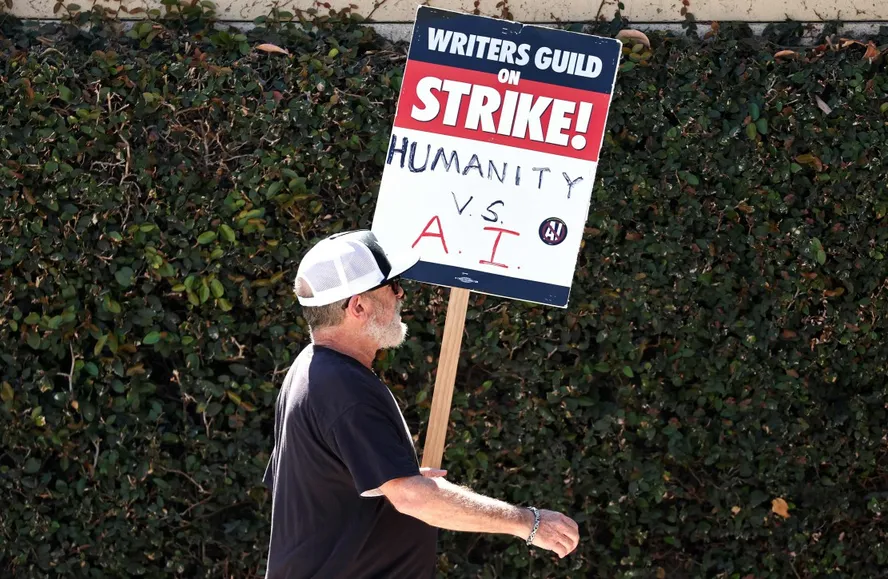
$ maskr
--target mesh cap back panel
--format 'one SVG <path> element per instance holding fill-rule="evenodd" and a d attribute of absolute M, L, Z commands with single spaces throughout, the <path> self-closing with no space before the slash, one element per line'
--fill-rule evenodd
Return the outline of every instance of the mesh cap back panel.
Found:
<path fill-rule="evenodd" d="M 342 286 L 343 282 L 340 278 L 335 263 L 331 260 L 326 261 L 320 261 L 312 265 L 304 272 L 303 277 L 308 283 L 311 288 L 314 295 L 318 297 L 318 294 Z"/>
<path fill-rule="evenodd" d="M 351 282 L 358 280 L 366 276 L 377 273 L 379 269 L 376 261 L 370 252 L 365 248 L 352 243 L 348 244 L 354 248 L 355 253 L 342 260 L 343 270 L 348 281 Z"/>

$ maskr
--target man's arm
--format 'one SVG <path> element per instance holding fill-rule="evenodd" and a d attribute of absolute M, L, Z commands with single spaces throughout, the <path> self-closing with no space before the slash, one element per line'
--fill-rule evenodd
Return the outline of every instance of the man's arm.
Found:
<path fill-rule="evenodd" d="M 514 506 L 502 501 L 481 495 L 466 488 L 455 485 L 442 478 L 429 478 L 420 476 L 392 479 L 380 486 L 380 490 L 399 512 L 412 516 L 436 527 L 457 531 L 476 532 L 512 535 L 526 540 L 532 531 L 535 515 L 528 509 Z M 568 517 L 552 511 L 540 510 L 540 524 L 532 544 L 557 552 L 560 557 L 564 557 L 576 548 L 579 538 L 577 524 Z"/>

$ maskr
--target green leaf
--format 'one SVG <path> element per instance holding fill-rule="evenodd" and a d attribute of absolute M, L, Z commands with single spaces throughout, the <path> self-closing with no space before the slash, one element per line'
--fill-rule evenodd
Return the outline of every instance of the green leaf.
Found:
<path fill-rule="evenodd" d="M 23 469 L 26 474 L 35 474 L 40 470 L 42 465 L 41 461 L 33 457 L 29 457 L 26 461 Z"/>
<path fill-rule="evenodd" d="M 142 343 L 146 345 L 151 345 L 155 344 L 160 341 L 161 337 L 161 333 L 156 331 L 152 331 L 143 338 Z"/>
<path fill-rule="evenodd" d="M 3 382 L 0 386 L 0 399 L 4 402 L 11 402 L 14 398 L 14 390 L 9 382 Z"/>
<path fill-rule="evenodd" d="M 103 334 L 97 341 L 96 345 L 94 346 L 93 353 L 94 356 L 99 356 L 108 340 L 108 334 Z"/>
<path fill-rule="evenodd" d="M 134 271 L 130 267 L 124 266 L 118 270 L 115 274 L 115 278 L 120 285 L 125 288 L 129 288 L 133 282 Z"/>
<path fill-rule="evenodd" d="M 224 287 L 222 283 L 216 279 L 210 280 L 210 288 L 214 297 L 218 299 L 224 297 Z"/>
<path fill-rule="evenodd" d="M 226 312 L 231 310 L 232 308 L 232 304 L 227 300 L 223 298 L 219 299 L 218 302 L 219 308 Z"/>
<path fill-rule="evenodd" d="M 267 197 L 271 197 L 281 190 L 283 186 L 283 181 L 275 181 L 268 187 Z"/>
<path fill-rule="evenodd" d="M 791 173 L 795 174 L 802 170 L 802 167 L 796 163 L 791 163 L 790 167 Z"/>
<path fill-rule="evenodd" d="M 888 113 L 888 102 L 884 102 L 886 103 L 882 103 L 880 107 L 880 112 L 884 114 L 884 113 Z"/>
<path fill-rule="evenodd" d="M 217 236 L 216 232 L 211 231 L 207 231 L 199 235 L 198 240 L 197 240 L 199 244 L 204 245 L 212 242 L 216 240 Z"/>
<path fill-rule="evenodd" d="M 37 312 L 31 312 L 23 321 L 23 323 L 31 325 L 35 325 L 40 321 L 41 317 Z"/>
<path fill-rule="evenodd" d="M 231 364 L 228 369 L 234 374 L 241 377 L 245 376 L 249 374 L 249 369 L 245 366 L 241 364 Z"/>
<path fill-rule="evenodd" d="M 103 299 L 103 306 L 105 310 L 111 313 L 117 314 L 121 313 L 121 305 L 111 298 L 110 295 L 106 294 Z"/>
<path fill-rule="evenodd" d="M 44 172 L 47 173 L 53 173 L 57 171 L 59 166 L 57 162 L 53 161 L 48 161 L 44 166 Z"/>
<path fill-rule="evenodd" d="M 768 122 L 766 118 L 761 118 L 756 122 L 756 126 L 758 133 L 764 135 L 768 134 Z"/>
<path fill-rule="evenodd" d="M 631 367 L 627 365 L 623 367 L 623 374 L 630 378 L 634 377 L 634 373 Z"/>
<path fill-rule="evenodd" d="M 205 303 L 209 299 L 210 295 L 210 289 L 206 284 L 202 284 L 199 290 L 199 295 L 200 303 Z"/>
<path fill-rule="evenodd" d="M 769 499 L 768 495 L 760 490 L 756 489 L 751 493 L 749 501 L 749 507 L 755 507 L 763 503 Z"/>
<path fill-rule="evenodd" d="M 620 68 L 620 72 L 628 72 L 634 69 L 636 65 L 633 61 L 627 61 L 622 64 Z"/>
<path fill-rule="evenodd" d="M 339 50 L 338 49 L 334 47 L 328 52 L 328 57 L 330 58 L 334 58 L 339 54 Z"/>
<path fill-rule="evenodd" d="M 59 95 L 60 99 L 66 102 L 71 102 L 73 96 L 73 92 L 67 87 L 62 84 L 59 88 Z"/>
<path fill-rule="evenodd" d="M 226 224 L 221 224 L 220 229 L 223 238 L 227 241 L 231 243 L 235 242 L 236 238 L 235 232 L 231 227 Z"/>
<path fill-rule="evenodd" d="M 756 139 L 757 133 L 758 133 L 757 128 L 755 123 L 749 123 L 746 127 L 746 133 L 749 139 L 753 140 Z"/>
<path fill-rule="evenodd" d="M 821 242 L 818 238 L 813 238 L 811 241 L 811 247 L 817 261 L 821 265 L 825 264 L 826 258 L 826 254 Z"/>
<path fill-rule="evenodd" d="M 753 122 L 757 121 L 760 116 L 760 110 L 759 106 L 755 103 L 749 103 L 749 114 Z"/>

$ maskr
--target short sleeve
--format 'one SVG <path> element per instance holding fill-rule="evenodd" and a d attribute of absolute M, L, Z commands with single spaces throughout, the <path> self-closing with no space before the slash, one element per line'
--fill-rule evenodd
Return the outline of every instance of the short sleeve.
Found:
<path fill-rule="evenodd" d="M 404 440 L 403 426 L 395 421 L 391 414 L 373 404 L 357 404 L 344 412 L 331 426 L 328 436 L 331 444 L 352 475 L 358 493 L 364 496 L 378 496 L 376 489 L 389 480 L 420 474 L 412 446 Z"/>

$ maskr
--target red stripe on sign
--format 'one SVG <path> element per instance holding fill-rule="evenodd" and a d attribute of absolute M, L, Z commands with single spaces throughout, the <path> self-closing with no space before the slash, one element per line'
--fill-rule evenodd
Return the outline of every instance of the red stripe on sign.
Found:
<path fill-rule="evenodd" d="M 518 80 L 517 84 L 502 83 L 493 74 L 411 60 L 407 66 L 394 126 L 480 141 L 597 162 L 603 138 L 610 95 L 532 81 Z"/>

